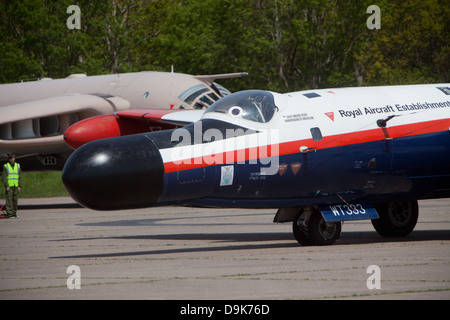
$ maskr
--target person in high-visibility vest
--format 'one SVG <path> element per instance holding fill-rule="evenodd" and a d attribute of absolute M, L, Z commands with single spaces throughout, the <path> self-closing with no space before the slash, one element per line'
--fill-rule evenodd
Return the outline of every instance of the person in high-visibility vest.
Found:
<path fill-rule="evenodd" d="M 20 166 L 15 160 L 15 155 L 10 153 L 9 158 L 9 162 L 4 165 L 2 175 L 2 181 L 6 191 L 6 208 L 7 218 L 17 218 L 18 202 L 18 194 L 22 187 L 22 175 Z"/>

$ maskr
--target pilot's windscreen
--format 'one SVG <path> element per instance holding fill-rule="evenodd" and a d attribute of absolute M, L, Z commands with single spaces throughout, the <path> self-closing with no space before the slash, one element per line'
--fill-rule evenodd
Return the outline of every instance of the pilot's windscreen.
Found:
<path fill-rule="evenodd" d="M 277 108 L 275 105 L 273 95 L 267 91 L 255 90 L 248 90 L 229 95 L 214 103 L 205 113 L 215 112 L 227 114 L 232 117 L 263 123 L 269 122 L 273 117 Z"/>
<path fill-rule="evenodd" d="M 210 88 L 209 88 L 204 85 L 198 85 L 188 89 L 179 96 L 179 97 L 184 103 L 181 108 L 185 109 L 189 107 L 196 109 L 205 109 L 209 107 L 212 103 L 221 98 Z"/>

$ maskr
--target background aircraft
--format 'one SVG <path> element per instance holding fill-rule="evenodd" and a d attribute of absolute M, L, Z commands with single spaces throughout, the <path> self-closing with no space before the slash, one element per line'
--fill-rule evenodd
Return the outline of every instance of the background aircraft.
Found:
<path fill-rule="evenodd" d="M 80 204 L 96 210 L 113 210 L 170 205 L 182 205 L 214 207 L 263 208 L 279 208 L 273 222 L 293 222 L 293 233 L 300 244 L 332 244 L 340 237 L 342 220 L 371 219 L 377 232 L 384 236 L 405 236 L 414 229 L 418 216 L 418 199 L 450 197 L 450 84 L 428 85 L 326 89 L 281 94 L 257 90 L 244 91 L 232 94 L 216 102 L 205 111 L 201 120 L 177 129 L 98 140 L 85 144 L 75 151 L 67 161 L 62 174 L 63 183 L 71 196 Z M 176 114 L 182 121 L 190 111 L 171 114 L 173 122 Z M 134 117 L 146 116 L 135 112 Z"/>
<path fill-rule="evenodd" d="M 245 73 L 198 76 L 175 73 L 153 72 L 134 73 L 91 76 L 75 74 L 63 79 L 54 80 L 46 78 L 35 81 L 0 85 L 0 162 L 7 162 L 7 154 L 14 151 L 25 171 L 48 170 L 61 170 L 72 150 L 64 143 L 63 134 L 69 126 L 79 121 L 93 116 L 109 114 L 119 111 L 137 109 L 198 109 L 207 107 L 215 101 L 230 93 L 227 89 L 215 83 L 215 79 L 225 79 L 245 76 Z M 161 129 L 161 125 L 150 128 L 145 125 L 130 123 L 128 127 L 133 133 Z"/>

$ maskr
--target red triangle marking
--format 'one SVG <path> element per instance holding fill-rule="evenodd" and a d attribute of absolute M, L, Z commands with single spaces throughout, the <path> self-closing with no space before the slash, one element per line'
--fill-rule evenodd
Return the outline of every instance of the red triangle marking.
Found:
<path fill-rule="evenodd" d="M 329 112 L 325 113 L 325 115 L 327 115 L 334 123 L 334 112 Z"/>

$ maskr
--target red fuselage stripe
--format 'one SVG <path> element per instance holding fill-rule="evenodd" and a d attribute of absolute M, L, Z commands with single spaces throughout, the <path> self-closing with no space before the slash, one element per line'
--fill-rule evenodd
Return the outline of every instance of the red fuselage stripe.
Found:
<path fill-rule="evenodd" d="M 322 140 L 317 142 L 312 139 L 308 139 L 286 142 L 266 147 L 261 147 L 249 148 L 214 154 L 209 156 L 192 158 L 174 162 L 165 162 L 164 167 L 166 173 L 187 170 L 212 165 L 217 165 L 254 160 L 274 156 L 280 156 L 298 153 L 301 146 L 306 146 L 311 150 L 317 150 L 331 148 L 395 138 L 405 137 L 444 131 L 448 131 L 450 127 L 450 119 L 440 119 L 438 120 L 430 121 L 385 128 L 380 128 L 363 131 L 353 132 L 329 136 L 325 136 Z"/>

